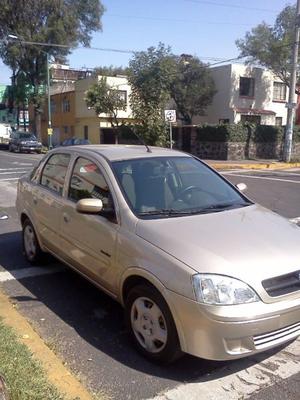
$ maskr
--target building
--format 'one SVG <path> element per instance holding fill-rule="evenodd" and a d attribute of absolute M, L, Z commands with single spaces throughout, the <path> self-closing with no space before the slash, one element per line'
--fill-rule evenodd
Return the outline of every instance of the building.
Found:
<path fill-rule="evenodd" d="M 217 92 L 213 99 L 212 103 L 207 109 L 206 115 L 201 117 L 196 117 L 193 122 L 194 124 L 201 123 L 208 123 L 212 124 L 223 123 L 235 123 L 248 121 L 260 124 L 269 125 L 285 125 L 287 112 L 286 105 L 288 97 L 288 88 L 279 78 L 275 77 L 271 71 L 262 68 L 236 64 L 231 64 L 211 68 L 211 73 L 216 85 Z"/>
<path fill-rule="evenodd" d="M 68 91 L 51 95 L 51 99 L 50 103 L 51 107 L 51 120 L 53 132 L 52 139 L 52 145 L 55 146 L 59 144 L 66 139 L 75 136 L 75 91 Z M 44 104 L 42 116 L 41 120 L 41 124 L 42 142 L 46 145 L 48 141 L 48 135 L 47 131 L 48 127 L 48 106 L 46 101 Z"/>
<path fill-rule="evenodd" d="M 107 114 L 101 114 L 98 116 L 93 109 L 88 108 L 84 99 L 85 97 L 85 93 L 89 88 L 92 85 L 98 82 L 103 76 L 93 76 L 86 79 L 78 80 L 75 84 L 75 103 L 76 113 L 75 136 L 78 137 L 87 139 L 94 143 L 100 143 L 111 144 L 117 142 L 116 134 L 111 122 L 111 116 Z M 119 110 L 117 115 L 118 125 L 132 120 L 131 111 L 129 101 L 131 90 L 127 77 L 119 75 L 117 76 L 106 77 L 108 85 L 113 89 L 118 91 L 120 96 L 125 100 L 127 106 L 125 111 Z"/>

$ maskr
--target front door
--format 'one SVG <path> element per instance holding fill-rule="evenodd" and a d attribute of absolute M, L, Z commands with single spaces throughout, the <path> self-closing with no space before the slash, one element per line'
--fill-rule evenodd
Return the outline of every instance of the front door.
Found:
<path fill-rule="evenodd" d="M 109 219 L 100 214 L 82 214 L 76 211 L 76 204 L 80 199 L 89 198 L 97 198 L 102 200 L 103 204 L 103 210 L 112 209 L 114 206 L 109 186 L 105 178 L 98 165 L 91 160 L 85 158 L 79 157 L 75 162 L 70 180 L 67 196 L 62 214 L 62 226 L 61 233 L 64 241 L 63 246 L 65 253 L 65 257 L 77 268 L 85 274 L 91 277 L 109 290 L 114 292 L 115 268 L 115 251 L 117 234 L 119 227 L 115 219 Z"/>

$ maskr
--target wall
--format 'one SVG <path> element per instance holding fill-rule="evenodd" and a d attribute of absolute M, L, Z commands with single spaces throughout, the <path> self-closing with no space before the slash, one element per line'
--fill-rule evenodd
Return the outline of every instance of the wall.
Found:
<path fill-rule="evenodd" d="M 51 96 L 51 119 L 53 132 L 52 139 L 52 144 L 56 145 L 60 143 L 66 139 L 75 136 L 75 116 L 76 112 L 75 103 L 75 91 L 71 91 L 57 94 Z M 48 127 L 48 103 L 49 102 L 45 101 L 42 114 L 41 123 L 42 141 L 45 146 L 48 142 L 48 135 L 47 131 Z M 63 102 L 64 100 L 68 101 L 70 105 L 70 111 L 63 111 Z"/>
<path fill-rule="evenodd" d="M 283 153 L 283 143 L 269 142 L 262 142 L 256 143 L 252 141 L 248 143 L 244 142 L 208 142 L 210 141 L 200 142 L 197 138 L 197 128 L 195 127 L 189 129 L 188 135 L 190 142 L 190 148 L 189 152 L 203 159 L 224 160 L 234 160 L 257 159 L 282 159 Z M 292 157 L 299 158 L 300 156 L 300 143 L 294 143 L 293 148 Z M 174 147 L 186 151 L 181 144 L 181 142 L 176 142 Z"/>

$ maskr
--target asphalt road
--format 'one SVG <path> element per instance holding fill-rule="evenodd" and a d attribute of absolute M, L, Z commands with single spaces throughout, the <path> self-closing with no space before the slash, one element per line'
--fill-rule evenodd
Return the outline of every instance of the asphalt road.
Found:
<path fill-rule="evenodd" d="M 170 367 L 159 367 L 149 363 L 139 356 L 132 348 L 128 340 L 123 321 L 123 313 L 121 307 L 107 296 L 80 277 L 54 260 L 49 260 L 47 267 L 32 269 L 22 256 L 20 228 L 14 206 L 17 180 L 23 173 L 28 171 L 37 163 L 41 156 L 30 154 L 12 154 L 0 150 L 0 212 L 6 212 L 9 218 L 0 222 L 0 272 L 9 271 L 12 276 L 0 285 L 16 304 L 21 313 L 25 316 L 53 350 L 61 356 L 66 363 L 94 393 L 104 393 L 113 399 L 136 400 L 152 398 L 160 394 L 165 399 L 208 399 L 207 396 L 194 397 L 188 394 L 191 387 L 197 386 L 193 390 L 196 394 L 200 384 L 203 389 L 215 379 L 226 379 L 260 365 L 267 369 L 269 357 L 283 357 L 283 363 L 288 363 L 296 354 L 291 352 L 292 356 L 284 355 L 285 349 L 280 349 L 245 360 L 225 363 L 205 361 L 188 355 Z M 290 171 L 246 172 L 236 171 L 226 172 L 224 176 L 235 184 L 242 181 L 248 185 L 247 195 L 259 203 L 288 218 L 300 217 L 300 170 Z M 177 388 L 181 389 L 179 397 L 168 397 L 168 393 Z M 229 399 L 235 398 L 229 390 L 228 397 L 222 396 Z M 218 399 L 217 394 L 212 390 L 213 398 Z M 263 377 L 260 385 L 257 390 L 265 384 Z"/>

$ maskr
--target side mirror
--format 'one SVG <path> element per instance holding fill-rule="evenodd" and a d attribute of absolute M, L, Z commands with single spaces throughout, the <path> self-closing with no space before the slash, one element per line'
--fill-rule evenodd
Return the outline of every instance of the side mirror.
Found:
<path fill-rule="evenodd" d="M 237 189 L 242 192 L 246 190 L 247 190 L 247 185 L 244 183 L 240 183 L 236 184 Z"/>
<path fill-rule="evenodd" d="M 102 211 L 103 207 L 103 205 L 102 200 L 98 199 L 88 198 L 87 199 L 83 199 L 79 200 L 76 204 L 76 208 L 77 212 L 82 213 L 94 214 L 98 214 Z"/>

